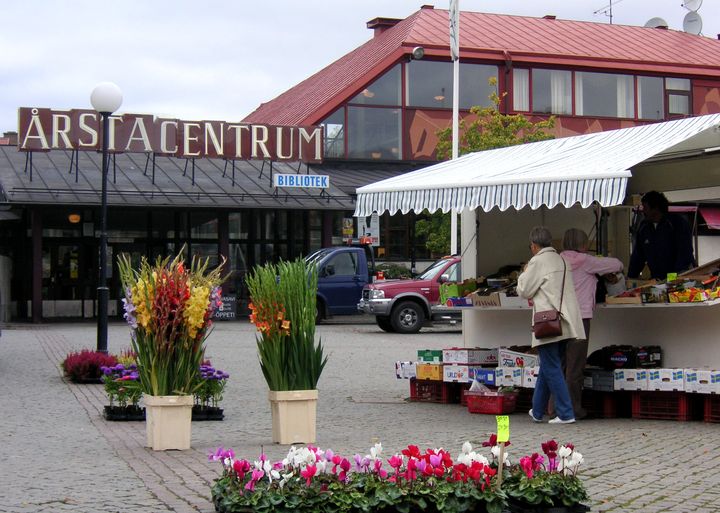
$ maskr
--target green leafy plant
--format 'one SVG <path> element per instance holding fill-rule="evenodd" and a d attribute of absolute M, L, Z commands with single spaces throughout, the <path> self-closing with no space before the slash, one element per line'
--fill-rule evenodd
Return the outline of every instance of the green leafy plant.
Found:
<path fill-rule="evenodd" d="M 317 283 L 318 278 L 316 266 L 299 259 L 292 262 L 269 263 L 255 268 L 246 279 L 251 300 L 250 307 L 251 311 L 250 320 L 258 329 L 257 345 L 261 369 L 271 391 L 314 390 L 328 358 L 324 356 L 322 342 L 315 343 L 315 326 Z"/>
<path fill-rule="evenodd" d="M 204 356 L 204 342 L 209 332 L 213 315 L 221 303 L 220 289 L 222 265 L 212 271 L 208 271 L 209 259 L 193 259 L 189 270 L 185 267 L 180 254 L 173 259 L 157 259 L 153 266 L 143 257 L 139 269 L 133 269 L 129 258 L 123 255 L 119 259 L 120 274 L 125 292 L 124 306 L 126 319 L 132 330 L 132 349 L 136 356 L 142 391 L 146 394 L 156 396 L 192 394 L 198 385 L 197 375 Z"/>

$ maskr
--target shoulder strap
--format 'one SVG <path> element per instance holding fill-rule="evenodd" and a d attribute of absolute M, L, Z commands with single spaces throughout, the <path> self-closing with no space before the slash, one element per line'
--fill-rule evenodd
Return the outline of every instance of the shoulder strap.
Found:
<path fill-rule="evenodd" d="M 566 263 L 563 257 L 559 255 L 563 263 L 563 275 L 561 293 L 560 308 L 559 306 L 558 312 L 561 312 L 563 300 L 564 292 L 564 288 L 566 273 Z"/>

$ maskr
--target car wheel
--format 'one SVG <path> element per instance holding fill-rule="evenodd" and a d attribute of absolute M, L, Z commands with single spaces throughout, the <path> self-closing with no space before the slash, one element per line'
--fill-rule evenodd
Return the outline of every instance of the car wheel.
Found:
<path fill-rule="evenodd" d="M 423 324 L 425 316 L 422 307 L 416 303 L 411 301 L 406 301 L 395 306 L 392 311 L 390 319 L 392 326 L 396 332 L 406 334 L 417 333 L 421 328 Z"/>
<path fill-rule="evenodd" d="M 315 321 L 316 325 L 321 323 L 322 321 L 325 317 L 325 307 L 324 303 L 319 297 L 316 301 L 316 312 Z"/>
<path fill-rule="evenodd" d="M 376 316 L 376 322 L 378 326 L 381 329 L 386 332 L 395 332 L 391 322 L 390 317 L 384 316 Z"/>

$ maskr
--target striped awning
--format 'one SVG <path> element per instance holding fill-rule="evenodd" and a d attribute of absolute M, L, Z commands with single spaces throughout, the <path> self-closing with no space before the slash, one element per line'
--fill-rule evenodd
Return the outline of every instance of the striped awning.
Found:
<path fill-rule="evenodd" d="M 403 213 L 441 210 L 445 212 L 480 208 L 487 212 L 496 207 L 503 211 L 511 207 L 520 209 L 526 206 L 536 209 L 543 205 L 551 208 L 561 204 L 568 207 L 578 203 L 585 208 L 596 202 L 604 207 L 623 203 L 631 168 L 650 159 L 683 155 L 720 145 L 720 136 L 717 132 L 720 122 L 720 114 L 709 115 L 539 142 L 468 154 L 455 160 L 442 162 L 429 167 L 358 188 L 355 216 L 367 216 L 375 212 Z"/>

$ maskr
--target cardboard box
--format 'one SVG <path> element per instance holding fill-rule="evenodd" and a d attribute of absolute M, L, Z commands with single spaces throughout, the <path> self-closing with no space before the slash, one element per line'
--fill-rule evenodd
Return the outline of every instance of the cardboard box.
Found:
<path fill-rule="evenodd" d="M 521 387 L 523 378 L 523 369 L 520 367 L 498 367 L 497 386 L 508 386 Z"/>
<path fill-rule="evenodd" d="M 684 391 L 684 370 L 677 368 L 658 368 L 656 369 L 648 369 L 648 390 L 669 391 Z"/>
<path fill-rule="evenodd" d="M 499 373 L 497 368 L 485 368 L 473 366 L 469 366 L 469 376 L 471 381 L 477 381 L 488 386 L 497 386 L 498 381 Z"/>
<path fill-rule="evenodd" d="M 531 367 L 524 367 L 523 372 L 522 387 L 527 388 L 535 388 L 536 383 L 539 370 L 539 366 L 533 366 Z"/>
<path fill-rule="evenodd" d="M 629 296 L 625 297 L 613 296 L 606 296 L 606 304 L 642 304 L 642 297 L 639 295 L 635 296 Z"/>
<path fill-rule="evenodd" d="M 498 363 L 498 349 L 474 348 L 448 348 L 442 350 L 442 362 L 447 364 L 450 363 L 466 364 L 485 365 L 493 365 Z"/>
<path fill-rule="evenodd" d="M 427 349 L 423 350 L 417 350 L 417 357 L 419 362 L 428 363 L 441 363 L 443 354 L 442 350 L 434 350 Z"/>
<path fill-rule="evenodd" d="M 428 380 L 443 381 L 443 365 L 435 363 L 416 363 L 416 378 L 419 380 Z"/>
<path fill-rule="evenodd" d="M 469 366 L 460 364 L 443 364 L 443 381 L 448 382 L 455 382 L 466 383 L 470 381 L 469 374 Z"/>
<path fill-rule="evenodd" d="M 395 364 L 395 371 L 397 379 L 410 379 L 416 377 L 416 363 L 407 361 L 396 361 Z"/>
<path fill-rule="evenodd" d="M 479 307 L 497 307 L 501 306 L 500 294 L 497 292 L 493 292 L 488 295 L 480 295 L 476 292 L 474 292 L 469 295 L 473 305 Z"/>
<path fill-rule="evenodd" d="M 644 369 L 616 369 L 614 372 L 614 390 L 619 390 L 644 391 L 648 390 L 648 370 Z"/>
<path fill-rule="evenodd" d="M 498 348 L 498 365 L 505 367 L 533 367 L 539 365 L 539 357 L 536 355 L 532 355 L 509 350 L 505 348 Z"/>
<path fill-rule="evenodd" d="M 517 296 L 508 296 L 505 292 L 499 293 L 500 301 L 501 306 L 505 307 L 522 308 L 529 308 L 530 306 L 528 300 L 524 298 Z"/>

